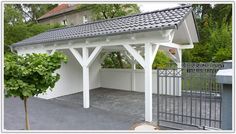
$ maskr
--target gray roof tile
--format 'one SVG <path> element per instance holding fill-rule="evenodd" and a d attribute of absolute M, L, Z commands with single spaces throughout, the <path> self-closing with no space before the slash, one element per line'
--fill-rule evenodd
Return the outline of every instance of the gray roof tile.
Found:
<path fill-rule="evenodd" d="M 11 46 L 17 46 L 44 43 L 58 41 L 62 40 L 66 40 L 82 38 L 87 38 L 92 37 L 109 35 L 118 34 L 151 30 L 172 29 L 177 28 L 175 27 L 180 25 L 180 24 L 191 11 L 192 13 L 192 7 L 189 5 L 169 9 L 161 10 L 133 15 L 123 17 L 119 17 L 111 19 L 100 21 L 93 22 L 85 24 L 74 26 L 57 29 L 50 30 L 46 32 L 44 32 L 32 37 L 16 43 Z"/>

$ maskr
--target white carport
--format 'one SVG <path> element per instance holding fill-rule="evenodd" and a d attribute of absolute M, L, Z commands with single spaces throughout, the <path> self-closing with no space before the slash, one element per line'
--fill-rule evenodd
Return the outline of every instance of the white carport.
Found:
<path fill-rule="evenodd" d="M 181 67 L 182 57 L 182 49 L 189 49 L 193 48 L 193 42 L 198 42 L 198 38 L 191 6 L 183 6 L 180 7 L 147 13 L 117 18 L 109 20 L 101 21 L 65 28 L 52 30 L 35 36 L 12 45 L 12 49 L 16 50 L 19 53 L 26 53 L 33 52 L 30 50 L 43 50 L 52 53 L 58 50 L 69 50 L 73 55 L 82 67 L 83 77 L 83 104 L 84 108 L 89 108 L 90 103 L 89 94 L 90 85 L 89 70 L 93 62 L 100 53 L 106 53 L 100 60 L 103 60 L 107 53 L 115 51 L 119 51 L 126 55 L 129 61 L 132 65 L 132 70 L 136 69 L 135 65 L 138 63 L 143 67 L 145 74 L 145 120 L 151 123 L 152 119 L 152 74 L 152 65 L 155 57 L 158 50 L 163 50 L 177 63 L 178 67 Z M 169 51 L 170 48 L 175 48 L 178 52 L 173 56 Z M 135 88 L 135 74 L 132 74 L 132 88 Z"/>

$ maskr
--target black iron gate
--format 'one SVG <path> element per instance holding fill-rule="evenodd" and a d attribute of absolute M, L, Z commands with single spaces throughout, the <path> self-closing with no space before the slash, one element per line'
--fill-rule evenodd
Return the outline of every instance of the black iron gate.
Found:
<path fill-rule="evenodd" d="M 157 110 L 157 123 L 162 126 L 162 122 L 166 122 L 184 125 L 197 126 L 202 128 L 207 127 L 217 128 L 221 128 L 221 104 L 222 98 L 221 94 L 223 86 L 224 85 L 216 83 L 216 73 L 219 69 L 223 68 L 223 64 L 219 63 L 183 63 L 182 68 L 171 67 L 157 70 Z"/>

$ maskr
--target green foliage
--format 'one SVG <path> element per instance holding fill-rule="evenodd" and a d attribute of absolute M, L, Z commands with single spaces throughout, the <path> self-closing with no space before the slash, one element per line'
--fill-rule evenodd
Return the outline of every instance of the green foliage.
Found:
<path fill-rule="evenodd" d="M 183 61 L 186 62 L 220 62 L 224 60 L 228 60 L 232 59 L 232 5 L 230 4 L 217 4 L 213 6 L 211 6 L 208 4 L 196 4 L 198 5 L 193 5 L 194 9 L 194 11 L 197 15 L 196 19 L 197 21 L 197 25 L 200 38 L 200 39 L 199 43 L 196 43 L 193 49 L 189 50 L 184 50 L 183 53 Z"/>
<path fill-rule="evenodd" d="M 28 24 L 23 23 L 21 24 L 9 25 L 5 25 L 4 28 L 4 51 L 6 52 L 10 52 L 9 45 L 13 45 L 12 44 L 25 39 L 33 36 L 46 31 L 50 29 L 61 27 L 59 24 L 50 25 L 40 24 L 32 24 L 34 23 Z"/>
<path fill-rule="evenodd" d="M 153 68 L 155 69 L 159 68 L 163 68 L 168 67 L 171 62 L 174 62 L 162 51 L 158 51 L 153 63 Z"/>
<path fill-rule="evenodd" d="M 5 8 L 4 13 L 4 51 L 5 53 L 10 52 L 10 50 L 9 45 L 13 45 L 12 44 L 22 40 L 33 36 L 46 31 L 50 29 L 61 27 L 59 24 L 50 25 L 38 24 L 34 23 L 36 22 L 30 21 L 28 20 L 26 24 L 25 18 L 25 14 L 20 10 L 22 5 L 18 4 L 7 4 L 3 7 Z M 45 6 L 47 5 L 41 4 Z"/>
<path fill-rule="evenodd" d="M 214 56 L 213 59 L 214 62 L 219 62 L 233 58 L 232 57 L 232 49 L 228 48 L 220 48 Z"/>
<path fill-rule="evenodd" d="M 105 61 L 101 64 L 103 68 L 130 68 L 131 66 L 124 55 L 122 55 L 118 52 L 112 52 L 108 54 L 104 60 Z M 120 61 L 118 59 L 121 58 L 122 60 L 120 64 Z"/>
<path fill-rule="evenodd" d="M 8 97 L 19 97 L 22 99 L 37 95 L 43 93 L 45 93 L 48 88 L 50 88 L 50 89 L 54 87 L 56 82 L 59 80 L 60 76 L 59 74 L 55 74 L 55 71 L 61 67 L 62 62 L 66 63 L 67 61 L 67 57 L 63 54 L 59 52 L 55 52 L 53 55 L 43 54 L 28 54 L 24 56 L 20 56 L 16 54 L 5 54 L 4 61 L 4 82 L 5 96 Z"/>
<path fill-rule="evenodd" d="M 36 23 L 38 22 L 37 19 L 52 9 L 58 5 L 56 4 L 13 4 L 14 8 L 20 11 L 24 18 L 24 21 L 27 22 L 31 22 Z"/>
<path fill-rule="evenodd" d="M 139 7 L 135 4 L 83 4 L 78 7 L 78 10 L 90 10 L 92 11 L 93 19 L 96 20 L 102 20 L 117 17 L 128 15 L 135 14 L 140 12 Z"/>
<path fill-rule="evenodd" d="M 12 4 L 6 4 L 4 7 L 4 27 L 5 25 L 9 25 L 22 24 L 23 22 L 23 16 L 19 10 L 16 10 Z"/>

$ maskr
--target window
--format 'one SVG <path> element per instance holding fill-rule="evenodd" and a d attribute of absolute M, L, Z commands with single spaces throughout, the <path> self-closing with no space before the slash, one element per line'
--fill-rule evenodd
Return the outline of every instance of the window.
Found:
<path fill-rule="evenodd" d="M 62 25 L 66 25 L 65 26 L 68 24 L 67 19 L 65 19 L 62 21 Z"/>
<path fill-rule="evenodd" d="M 83 22 L 84 24 L 88 22 L 88 18 L 85 14 L 83 17 Z"/>

